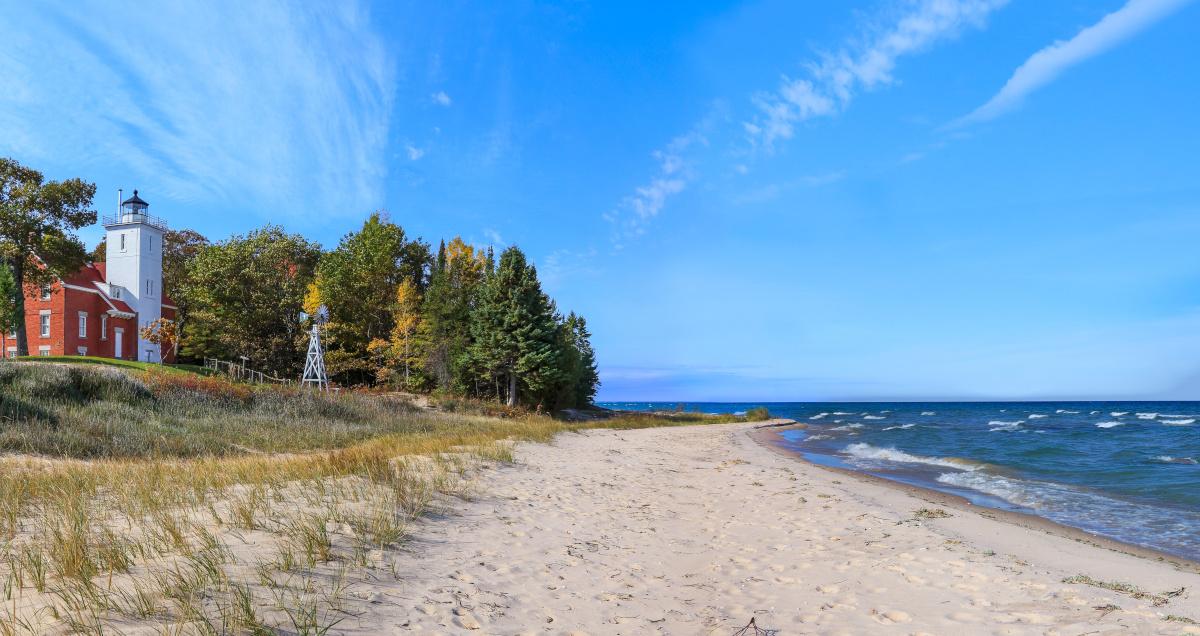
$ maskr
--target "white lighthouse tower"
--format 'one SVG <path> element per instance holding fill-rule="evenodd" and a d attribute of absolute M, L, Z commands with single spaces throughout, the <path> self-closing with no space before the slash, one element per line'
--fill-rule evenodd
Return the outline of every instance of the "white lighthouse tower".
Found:
<path fill-rule="evenodd" d="M 147 362 L 159 362 L 162 356 L 159 347 L 141 338 L 140 329 L 161 317 L 162 291 L 162 264 L 163 236 L 168 228 L 165 221 L 147 214 L 148 203 L 140 198 L 135 189 L 133 196 L 120 202 L 118 213 L 114 216 L 105 218 L 106 238 L 106 278 L 111 296 L 123 300 L 137 313 L 138 326 L 136 359 Z"/>

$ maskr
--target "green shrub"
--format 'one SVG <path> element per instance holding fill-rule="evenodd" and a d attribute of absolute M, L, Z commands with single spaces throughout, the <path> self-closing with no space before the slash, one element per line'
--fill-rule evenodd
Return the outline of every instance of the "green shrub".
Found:
<path fill-rule="evenodd" d="M 761 421 L 770 419 L 771 417 L 769 410 L 765 407 L 759 406 L 747 410 L 745 417 L 747 421 Z"/>

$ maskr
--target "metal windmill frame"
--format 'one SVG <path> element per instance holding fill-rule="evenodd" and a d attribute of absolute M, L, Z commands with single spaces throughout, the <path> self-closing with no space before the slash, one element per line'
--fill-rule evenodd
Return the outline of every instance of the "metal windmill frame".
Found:
<path fill-rule="evenodd" d="M 324 351 L 321 339 L 321 329 L 327 321 L 328 312 L 325 307 L 321 306 L 313 317 L 309 340 L 309 344 L 304 371 L 301 384 L 305 386 L 312 386 L 321 391 L 329 391 L 329 382 L 324 360 Z"/>

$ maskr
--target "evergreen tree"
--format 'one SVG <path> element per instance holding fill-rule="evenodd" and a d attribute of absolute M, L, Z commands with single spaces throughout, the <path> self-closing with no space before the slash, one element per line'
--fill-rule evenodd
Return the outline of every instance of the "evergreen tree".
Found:
<path fill-rule="evenodd" d="M 484 276 L 485 263 L 483 254 L 457 237 L 448 244 L 443 243 L 440 247 L 422 309 L 421 339 L 426 346 L 424 367 L 426 372 L 441 390 L 468 392 L 475 389 L 467 353 L 471 342 L 470 319 Z"/>
<path fill-rule="evenodd" d="M 528 264 L 523 253 L 517 247 L 510 247 L 502 253 L 496 272 L 487 282 L 472 321 L 473 346 L 470 353 L 476 368 L 483 370 L 488 376 L 503 381 L 502 392 L 510 406 L 518 405 L 520 395 L 526 395 L 540 406 L 544 404 L 562 373 L 558 342 L 559 334 L 552 301 L 542 292 L 535 268 Z"/>
<path fill-rule="evenodd" d="M 586 407 L 592 404 L 600 382 L 595 354 L 590 339 L 591 335 L 587 328 L 585 319 L 573 313 L 568 317 L 567 326 L 572 334 L 571 340 L 574 346 L 579 352 L 579 365 L 574 384 L 574 406 L 579 407 Z"/>

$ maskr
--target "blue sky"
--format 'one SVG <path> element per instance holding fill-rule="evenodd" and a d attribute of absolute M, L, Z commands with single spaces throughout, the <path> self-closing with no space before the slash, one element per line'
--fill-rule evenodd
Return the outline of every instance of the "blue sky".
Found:
<path fill-rule="evenodd" d="M 273 221 L 331 246 L 375 209 L 385 209 L 412 234 L 433 241 L 458 234 L 478 244 L 519 245 L 532 257 L 559 306 L 587 316 L 601 360 L 602 399 L 727 400 L 1200 397 L 1200 160 L 1196 105 L 1200 98 L 1200 3 L 1183 0 L 876 0 L 861 2 L 530 3 L 287 3 L 162 3 L 151 8 L 98 2 L 17 4 L 0 14 L 0 151 L 59 178 L 78 175 L 97 182 L 102 213 L 115 206 L 117 188 L 139 188 L 155 213 L 217 239 Z"/>

